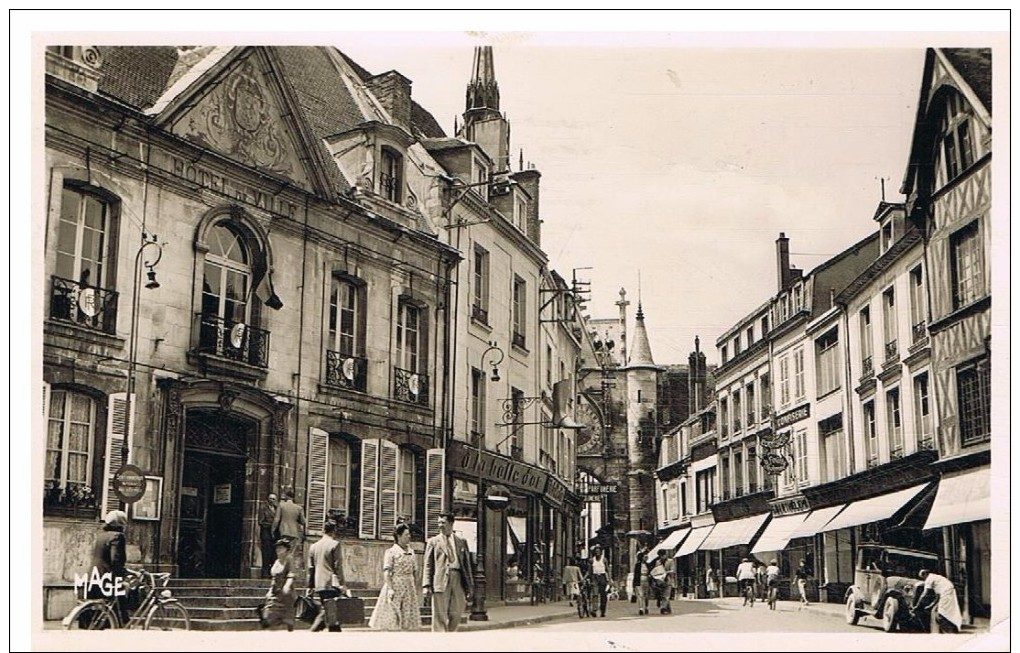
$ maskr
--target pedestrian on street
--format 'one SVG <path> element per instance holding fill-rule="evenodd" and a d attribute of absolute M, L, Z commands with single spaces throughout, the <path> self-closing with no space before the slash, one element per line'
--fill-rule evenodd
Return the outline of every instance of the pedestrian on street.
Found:
<path fill-rule="evenodd" d="M 329 632 L 341 632 L 341 626 L 336 599 L 345 591 L 341 544 L 334 538 L 337 527 L 334 521 L 326 521 L 323 536 L 308 548 L 308 586 L 314 590 L 320 609 L 311 626 L 311 632 L 317 632 L 328 626 Z"/>
<path fill-rule="evenodd" d="M 580 568 L 578 567 L 574 558 L 570 558 L 567 565 L 563 568 L 561 581 L 565 592 L 568 597 L 569 606 L 573 606 L 573 601 L 577 599 L 580 593 L 581 573 Z"/>
<path fill-rule="evenodd" d="M 799 594 L 802 605 L 810 605 L 806 592 L 807 581 L 811 574 L 811 570 L 807 567 L 805 559 L 801 559 L 795 572 L 795 576 Z"/>
<path fill-rule="evenodd" d="M 633 571 L 632 583 L 638 607 L 638 615 L 646 615 L 648 611 L 650 586 L 649 581 L 649 570 L 647 558 L 647 546 L 642 546 L 640 550 L 636 552 L 636 559 Z"/>
<path fill-rule="evenodd" d="M 717 573 L 713 566 L 709 564 L 706 570 L 705 581 L 706 590 L 708 597 L 714 599 L 716 596 L 718 590 Z"/>
<path fill-rule="evenodd" d="M 610 574 L 610 566 L 608 562 L 604 557 L 601 545 L 595 545 L 592 549 L 593 555 L 591 562 L 591 573 L 599 595 L 599 609 L 600 617 L 606 617 L 607 597 Z"/>
<path fill-rule="evenodd" d="M 669 551 L 660 549 L 649 573 L 654 589 L 655 597 L 661 614 L 671 614 L 671 595 L 675 587 L 675 575 L 673 561 L 669 556 Z"/>
<path fill-rule="evenodd" d="M 271 567 L 275 558 L 275 542 L 278 538 L 278 534 L 274 532 L 273 526 L 278 506 L 278 502 L 276 493 L 270 493 L 260 509 L 258 522 L 260 531 L 261 569 L 263 578 L 269 578 Z"/>
<path fill-rule="evenodd" d="M 421 629 L 420 603 L 417 590 L 419 579 L 418 564 L 413 550 L 410 545 L 411 539 L 411 530 L 409 524 L 401 523 L 396 526 L 393 533 L 394 543 L 384 554 L 383 565 L 384 584 L 368 624 L 372 630 L 393 631 L 417 631 Z"/>
<path fill-rule="evenodd" d="M 106 513 L 102 529 L 96 536 L 94 541 L 92 559 L 93 573 L 102 577 L 106 574 L 110 574 L 111 587 L 123 585 L 127 577 L 126 562 L 126 537 L 125 532 L 128 521 L 128 515 L 122 510 L 113 510 Z M 115 608 L 122 625 L 128 621 L 127 596 L 113 596 Z M 90 585 L 87 598 L 103 598 L 107 596 L 99 585 Z M 82 622 L 88 615 L 82 614 Z"/>
<path fill-rule="evenodd" d="M 440 533 L 428 540 L 424 556 L 424 569 L 422 581 L 423 593 L 426 599 L 431 598 L 433 632 L 452 632 L 457 630 L 467 601 L 471 596 L 474 580 L 471 558 L 466 541 L 454 534 L 453 529 L 455 517 L 451 512 L 439 514 L 438 521 Z"/>
<path fill-rule="evenodd" d="M 273 530 L 279 534 L 279 539 L 284 539 L 288 541 L 290 554 L 300 565 L 301 544 L 305 534 L 305 519 L 303 507 L 294 503 L 294 490 L 289 488 L 283 492 L 283 500 L 277 508 L 273 523 Z"/>
<path fill-rule="evenodd" d="M 910 611 L 914 613 L 929 611 L 932 624 L 937 624 L 939 633 L 958 633 L 962 625 L 962 616 L 955 587 L 949 578 L 922 568 L 918 575 L 924 582 L 924 590 Z"/>
<path fill-rule="evenodd" d="M 290 540 L 282 538 L 275 543 L 276 559 L 271 568 L 272 582 L 270 587 L 265 596 L 265 601 L 260 609 L 261 617 L 260 621 L 263 628 L 267 628 L 278 625 L 284 625 L 289 633 L 294 630 L 295 613 L 294 575 L 292 567 L 291 548 Z"/>

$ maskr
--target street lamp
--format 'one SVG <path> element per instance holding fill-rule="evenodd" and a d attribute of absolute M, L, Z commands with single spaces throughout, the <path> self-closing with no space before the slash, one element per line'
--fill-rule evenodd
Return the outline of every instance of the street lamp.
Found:
<path fill-rule="evenodd" d="M 486 506 L 502 511 L 510 501 L 509 493 L 504 487 L 497 485 L 490 487 L 488 492 L 483 492 L 482 464 L 481 464 L 484 447 L 484 435 L 479 435 L 478 439 L 476 527 L 476 564 L 472 605 L 470 617 L 471 621 L 487 621 L 488 617 L 485 605 L 486 580 L 485 567 L 485 548 Z M 480 365 L 483 370 L 487 365 L 491 366 L 491 382 L 500 381 L 498 366 L 504 359 L 504 352 L 494 341 L 490 341 L 488 347 L 481 356 Z"/>
<path fill-rule="evenodd" d="M 133 403 L 132 398 L 135 391 L 135 382 L 137 351 L 139 306 L 139 288 L 141 281 L 141 270 L 143 263 L 143 252 L 150 247 L 155 247 L 155 260 L 144 260 L 144 266 L 149 269 L 146 274 L 147 278 L 145 285 L 146 289 L 156 289 L 161 286 L 156 279 L 156 273 L 154 269 L 162 257 L 162 246 L 158 241 L 156 235 L 143 232 L 141 244 L 135 256 L 132 295 L 128 377 L 127 385 L 126 426 L 125 434 L 131 434 L 133 414 Z M 122 464 L 126 464 L 129 453 L 128 437 L 125 437 L 121 448 Z"/>

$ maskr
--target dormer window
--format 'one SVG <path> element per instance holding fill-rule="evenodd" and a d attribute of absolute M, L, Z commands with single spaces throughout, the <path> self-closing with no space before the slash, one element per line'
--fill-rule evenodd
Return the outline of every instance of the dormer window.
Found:
<path fill-rule="evenodd" d="M 944 172 L 944 182 L 949 183 L 969 168 L 975 159 L 972 131 L 973 127 L 973 122 L 969 106 L 961 94 L 957 92 L 951 92 L 945 99 L 945 107 L 940 126 L 941 142 L 940 153 L 944 163 L 941 172 Z"/>
<path fill-rule="evenodd" d="M 488 198 L 489 170 L 479 159 L 475 158 L 473 167 L 474 179 L 473 183 L 475 191 L 480 194 L 483 198 Z"/>
<path fill-rule="evenodd" d="M 379 194 L 384 198 L 395 203 L 401 203 L 401 192 L 403 173 L 403 157 L 396 151 L 388 147 L 382 147 L 380 155 L 379 182 Z"/>
<path fill-rule="evenodd" d="M 894 236 L 893 223 L 890 219 L 881 227 L 881 250 L 883 253 L 889 249 L 893 241 Z"/>

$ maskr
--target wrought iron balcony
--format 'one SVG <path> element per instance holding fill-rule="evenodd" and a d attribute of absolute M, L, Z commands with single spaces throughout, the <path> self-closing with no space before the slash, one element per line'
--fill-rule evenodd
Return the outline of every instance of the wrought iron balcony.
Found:
<path fill-rule="evenodd" d="M 734 496 L 736 497 L 740 497 L 744 495 L 744 491 L 743 487 L 739 486 L 735 489 Z"/>
<path fill-rule="evenodd" d="M 86 286 L 71 280 L 53 276 L 50 303 L 50 315 L 52 319 L 69 322 L 88 328 L 111 334 L 116 333 L 116 320 L 118 297 L 117 291 Z"/>
<path fill-rule="evenodd" d="M 872 456 L 867 459 L 867 468 L 870 469 L 879 466 L 879 460 L 877 456 Z"/>
<path fill-rule="evenodd" d="M 926 321 L 922 321 L 912 326 L 912 336 L 914 344 L 927 340 L 928 334 Z"/>
<path fill-rule="evenodd" d="M 862 378 L 868 378 L 872 376 L 874 372 L 873 367 L 873 359 L 870 355 L 862 358 Z"/>
<path fill-rule="evenodd" d="M 394 397 L 401 401 L 423 405 L 429 405 L 429 378 L 427 374 L 413 372 L 400 368 L 394 367 Z"/>
<path fill-rule="evenodd" d="M 198 335 L 198 342 L 194 349 L 196 353 L 209 354 L 261 368 L 268 368 L 270 332 L 244 323 L 227 320 L 215 315 L 205 315 L 200 313 L 195 315 Z"/>
<path fill-rule="evenodd" d="M 479 304 L 472 304 L 472 311 L 471 315 L 472 319 L 483 324 L 488 325 L 488 311 Z"/>
<path fill-rule="evenodd" d="M 326 384 L 363 392 L 367 390 L 367 359 L 327 350 L 326 355 Z"/>
<path fill-rule="evenodd" d="M 903 447 L 902 445 L 899 445 L 890 449 L 890 459 L 894 460 L 902 458 L 904 454 Z"/>
<path fill-rule="evenodd" d="M 888 361 L 895 360 L 898 356 L 898 346 L 896 340 L 892 340 L 885 344 L 885 360 Z"/>
<path fill-rule="evenodd" d="M 524 334 L 514 332 L 512 335 L 512 342 L 513 346 L 518 347 L 522 349 L 526 349 L 526 343 Z"/>

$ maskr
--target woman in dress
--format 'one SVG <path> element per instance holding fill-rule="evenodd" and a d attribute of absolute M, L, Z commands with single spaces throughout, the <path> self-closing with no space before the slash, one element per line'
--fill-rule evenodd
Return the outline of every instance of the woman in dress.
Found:
<path fill-rule="evenodd" d="M 403 523 L 396 526 L 393 536 L 395 544 L 384 553 L 383 569 L 384 583 L 369 622 L 371 630 L 394 631 L 416 631 L 421 629 L 419 582 L 418 564 L 414 552 L 410 547 L 411 535 L 410 527 Z"/>
<path fill-rule="evenodd" d="M 716 578 L 716 571 L 710 564 L 706 571 L 706 588 L 709 598 L 715 598 L 718 590 L 718 586 Z"/>
<path fill-rule="evenodd" d="M 293 631 L 295 619 L 295 596 L 293 588 L 294 581 L 289 540 L 282 538 L 275 543 L 276 559 L 271 568 L 272 584 L 265 597 L 266 601 L 263 610 L 262 628 L 267 628 L 282 624 L 286 626 L 287 631 Z"/>

